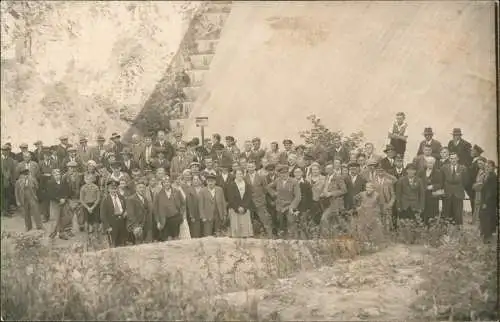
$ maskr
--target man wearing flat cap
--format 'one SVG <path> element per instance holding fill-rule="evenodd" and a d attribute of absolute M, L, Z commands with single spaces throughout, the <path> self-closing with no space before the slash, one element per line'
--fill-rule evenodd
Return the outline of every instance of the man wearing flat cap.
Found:
<path fill-rule="evenodd" d="M 187 167 L 188 169 L 190 162 L 191 164 L 191 160 L 186 154 L 187 148 L 183 145 L 181 145 L 177 147 L 177 151 L 175 156 L 174 156 L 170 165 L 170 176 L 173 178 L 178 178 Z"/>
<path fill-rule="evenodd" d="M 99 164 L 99 163 L 103 163 L 106 157 L 107 151 L 107 149 L 105 145 L 105 139 L 102 135 L 98 135 L 96 139 L 96 146 L 93 146 L 89 148 L 90 152 L 90 158 Z"/>
<path fill-rule="evenodd" d="M 118 188 L 119 182 L 110 179 L 107 183 L 108 194 L 105 195 L 100 205 L 100 214 L 104 230 L 108 235 L 110 246 L 115 247 L 125 246 L 129 238 L 129 234 L 126 223 L 126 200 L 118 192 Z"/>
<path fill-rule="evenodd" d="M 69 146 L 67 149 L 67 155 L 65 159 L 63 159 L 63 163 L 65 166 L 65 170 L 67 170 L 67 165 L 69 162 L 76 163 L 76 170 L 77 172 L 81 172 L 83 170 L 83 166 L 81 161 L 78 156 L 77 152 L 77 148 L 73 146 Z"/>
<path fill-rule="evenodd" d="M 457 154 L 459 161 L 459 163 L 467 167 L 471 165 L 473 156 L 472 158 L 471 151 L 472 147 L 470 143 L 462 138 L 462 132 L 460 128 L 454 128 L 452 131 L 452 139 L 449 141 L 448 146 L 449 151 Z"/>
<path fill-rule="evenodd" d="M 417 215 L 419 215 L 424 211 L 425 195 L 425 188 L 424 184 L 420 178 L 416 176 L 417 170 L 414 164 L 409 163 L 406 168 L 407 175 L 398 180 L 396 184 L 396 200 L 398 216 L 398 220 L 415 220 Z"/>
<path fill-rule="evenodd" d="M 39 195 L 40 201 L 40 209 L 44 222 L 46 222 L 49 220 L 50 210 L 50 202 L 48 188 L 48 183 L 52 176 L 52 170 L 57 167 L 51 157 L 51 153 L 49 147 L 43 147 L 43 158 L 39 161 L 40 175 Z"/>
<path fill-rule="evenodd" d="M 155 154 L 161 151 L 164 153 L 165 159 L 170 163 L 172 160 L 175 154 L 175 150 L 173 145 L 169 142 L 168 143 L 167 137 L 165 131 L 161 130 L 157 132 L 157 136 L 153 146 Z M 174 145 L 178 147 L 180 145 Z"/>
<path fill-rule="evenodd" d="M 293 223 L 297 221 L 296 215 L 295 214 L 301 199 L 301 193 L 299 184 L 296 179 L 290 177 L 289 173 L 289 169 L 287 165 L 279 165 L 277 169 L 279 177 L 267 186 L 268 193 L 276 199 L 276 210 L 278 227 L 276 227 L 279 235 L 286 236 L 288 235 L 288 226 L 292 227 Z"/>
<path fill-rule="evenodd" d="M 77 153 L 78 159 L 83 163 L 81 164 L 85 164 L 91 159 L 91 155 L 90 150 L 88 146 L 88 139 L 85 137 L 81 137 L 79 140 L 79 144 L 77 148 Z"/>
<path fill-rule="evenodd" d="M 126 199 L 127 219 L 127 225 L 128 231 L 132 233 L 134 244 L 142 244 L 140 243 L 151 241 L 152 233 L 152 213 L 150 210 L 151 206 L 148 201 L 147 195 L 147 181 L 144 179 L 137 179 L 135 182 L 135 193 L 130 196 Z"/>
<path fill-rule="evenodd" d="M 58 158 L 59 160 L 63 160 L 66 159 L 67 155 L 67 149 L 69 146 L 69 142 L 68 136 L 64 135 L 63 135 L 59 137 L 60 142 L 56 149 Z"/>
<path fill-rule="evenodd" d="M 43 159 L 43 145 L 42 141 L 38 140 L 34 143 L 35 148 L 32 152 L 33 156 L 33 160 L 38 163 Z"/>
<path fill-rule="evenodd" d="M 471 150 L 471 155 L 472 159 L 471 164 L 468 168 L 468 173 L 469 177 L 467 181 L 465 186 L 467 194 L 470 199 L 471 209 L 475 209 L 475 192 L 472 187 L 477 177 L 479 170 L 478 164 L 477 163 L 481 156 L 484 151 L 480 146 L 474 145 Z"/>
<path fill-rule="evenodd" d="M 20 152 L 16 155 L 16 161 L 18 162 L 22 162 L 24 159 L 23 155 L 28 152 L 31 156 L 30 160 L 31 159 L 33 161 L 35 160 L 35 156 L 34 153 L 28 150 L 28 144 L 26 143 L 21 143 L 19 147 L 20 148 Z"/>
<path fill-rule="evenodd" d="M 30 231 L 33 227 L 32 218 L 34 218 L 36 229 L 40 230 L 43 229 L 41 216 L 40 215 L 38 200 L 38 183 L 36 179 L 30 175 L 30 170 L 25 168 L 20 170 L 18 179 L 16 183 L 15 192 L 17 206 L 19 207 L 22 212 L 25 222 L 26 231 Z M 25 155 L 29 155 L 27 152 Z"/>
<path fill-rule="evenodd" d="M 424 152 L 424 147 L 430 147 L 432 152 L 431 153 L 433 157 L 437 160 L 441 159 L 440 158 L 440 151 L 442 146 L 441 143 L 433 138 L 434 134 L 432 128 L 427 126 L 424 130 L 423 135 L 425 139 L 425 140 L 421 141 L 421 142 L 417 151 L 417 156 L 422 155 Z"/>
<path fill-rule="evenodd" d="M 109 151 L 114 153 L 118 160 L 119 159 L 121 158 L 121 154 L 120 154 L 125 146 L 121 141 L 121 135 L 115 132 L 114 134 L 113 132 L 110 138 L 110 146 Z"/>
<path fill-rule="evenodd" d="M 63 230 L 67 236 L 71 237 L 75 236 L 72 231 L 73 225 L 73 217 L 81 210 L 80 203 L 80 190 L 83 183 L 80 173 L 78 171 L 78 163 L 75 161 L 69 161 L 66 165 L 67 171 L 62 178 L 67 184 L 69 188 L 68 204 L 65 213 L 63 217 L 62 224 Z"/>
<path fill-rule="evenodd" d="M 40 171 L 39 167 L 37 163 L 31 159 L 33 154 L 28 151 L 22 154 L 23 160 L 17 164 L 16 169 L 17 176 L 15 177 L 17 178 L 22 170 L 25 169 L 29 170 L 29 174 L 35 179 L 37 180 L 39 176 Z"/>

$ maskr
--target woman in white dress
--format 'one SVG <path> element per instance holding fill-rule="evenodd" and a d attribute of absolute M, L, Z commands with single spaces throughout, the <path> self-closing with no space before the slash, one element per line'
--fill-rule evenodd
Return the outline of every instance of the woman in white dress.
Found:
<path fill-rule="evenodd" d="M 236 238 L 244 238 L 253 236 L 253 228 L 251 220 L 251 211 L 253 207 L 251 187 L 244 179 L 243 170 L 239 168 L 234 171 L 235 177 L 234 181 L 230 183 L 227 188 L 227 193 L 230 222 L 230 229 L 231 237 Z"/>

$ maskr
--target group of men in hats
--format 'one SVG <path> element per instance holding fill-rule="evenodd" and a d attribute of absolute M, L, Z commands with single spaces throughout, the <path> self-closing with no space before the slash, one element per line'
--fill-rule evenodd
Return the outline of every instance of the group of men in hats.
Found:
<path fill-rule="evenodd" d="M 247 139 L 240 150 L 234 137 L 226 136 L 224 145 L 220 135 L 216 134 L 202 143 L 196 138 L 186 143 L 178 132 L 171 141 L 163 130 L 140 139 L 136 134 L 128 144 L 123 143 L 119 134 L 113 132 L 107 145 L 104 137 L 98 135 L 95 146 L 88 146 L 87 138 L 81 138 L 78 145 L 72 146 L 66 136 L 60 137 L 60 144 L 48 147 L 37 141 L 35 151 L 29 151 L 27 144 L 20 144 L 21 153 L 13 154 L 11 144 L 2 145 L 2 197 L 2 212 L 5 216 L 17 206 L 23 211 L 27 230 L 32 229 L 32 217 L 38 230 L 52 217 L 56 223 L 51 235 L 65 239 L 72 237 L 73 215 L 77 215 L 80 230 L 106 232 L 114 245 L 178 238 L 183 220 L 187 221 L 192 238 L 224 234 L 231 224 L 228 212 L 232 205 L 251 211 L 251 229 L 245 228 L 246 236 L 261 233 L 268 237 L 278 236 L 311 237 L 306 227 L 317 226 L 321 234 L 326 234 L 333 228 L 343 230 L 360 207 L 369 205 L 387 230 L 396 229 L 399 219 L 415 220 L 418 216 L 429 226 L 436 217 L 444 218 L 460 226 L 463 222 L 463 201 L 469 195 L 475 218 L 479 218 L 481 233 L 486 240 L 490 239 L 497 223 L 495 162 L 482 158 L 483 149 L 464 140 L 460 129 L 453 129 L 452 138 L 446 147 L 437 141 L 431 127 L 424 128 L 424 140 L 420 143 L 414 161 L 404 166 L 407 135 L 404 113 L 398 113 L 388 136 L 390 142 L 383 151 L 386 156 L 378 156 L 372 143 L 366 143 L 363 149 L 349 150 L 340 137 L 335 138 L 329 150 L 295 144 L 289 139 L 282 140 L 282 151 L 278 142 L 272 142 L 269 150 L 262 148 L 260 138 Z M 247 185 L 241 186 L 241 174 Z"/>

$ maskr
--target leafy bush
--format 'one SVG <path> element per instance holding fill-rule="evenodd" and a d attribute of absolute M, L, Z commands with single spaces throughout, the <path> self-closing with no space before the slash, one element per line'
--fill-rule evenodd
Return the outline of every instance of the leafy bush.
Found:
<path fill-rule="evenodd" d="M 326 127 L 316 115 L 310 115 L 307 119 L 312 123 L 312 129 L 303 131 L 300 134 L 301 137 L 310 148 L 310 152 L 317 158 L 320 154 L 330 150 L 333 148 L 333 142 L 336 137 L 340 137 L 342 139 L 343 145 L 348 151 L 356 149 L 359 149 L 364 140 L 364 135 L 362 131 L 352 133 L 346 137 L 342 131 L 333 131 Z"/>

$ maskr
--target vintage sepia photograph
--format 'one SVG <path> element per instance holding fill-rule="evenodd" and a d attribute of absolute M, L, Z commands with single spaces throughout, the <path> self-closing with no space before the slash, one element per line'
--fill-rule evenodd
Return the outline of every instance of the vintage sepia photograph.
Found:
<path fill-rule="evenodd" d="M 499 319 L 499 219 L 498 202 L 499 2 L 494 0 L 350 1 L 51 1 L 1 0 L 1 192 L 1 284 L 0 317 L 2 321 L 387 321 L 494 321 Z"/>

